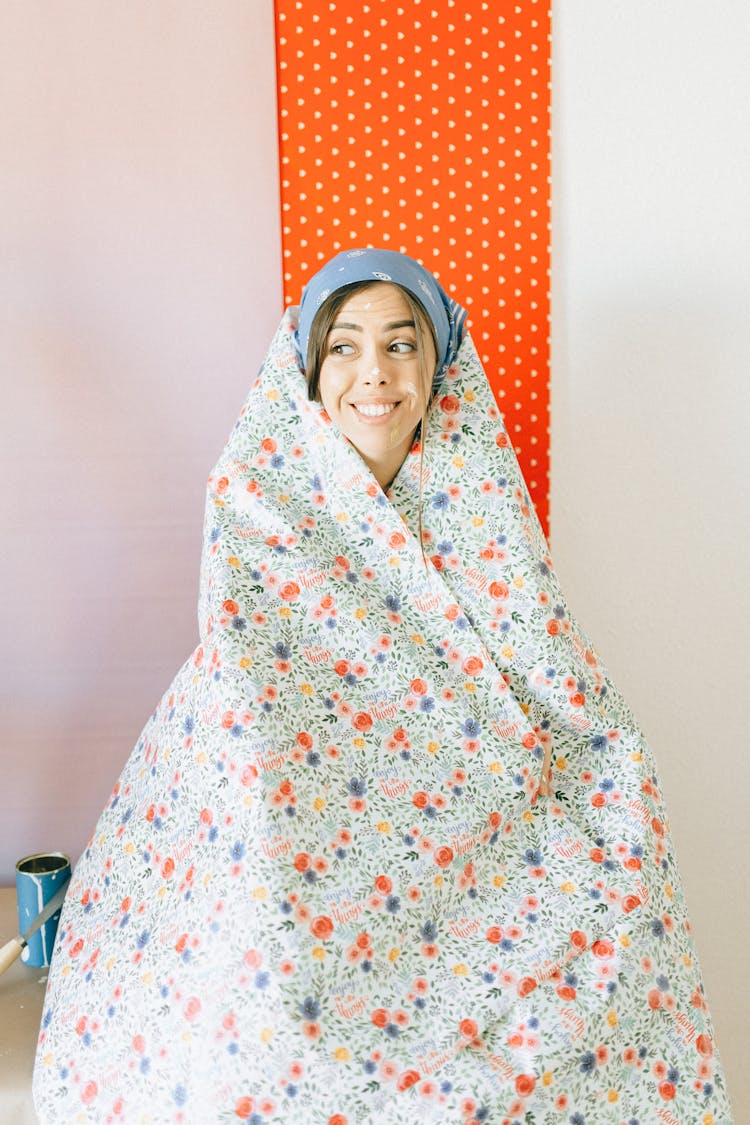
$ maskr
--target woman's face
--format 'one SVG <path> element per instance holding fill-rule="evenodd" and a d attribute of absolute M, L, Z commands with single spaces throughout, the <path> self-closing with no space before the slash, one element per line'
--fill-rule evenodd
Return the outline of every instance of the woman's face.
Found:
<path fill-rule="evenodd" d="M 353 295 L 340 309 L 325 344 L 323 361 L 320 370 L 319 391 L 322 404 L 333 421 L 356 448 L 382 487 L 386 487 L 397 473 L 411 446 L 416 428 L 422 417 L 436 362 L 435 350 L 429 332 L 422 333 L 428 379 L 424 379 L 420 372 L 416 330 L 411 310 L 401 290 L 393 284 L 377 283 Z"/>

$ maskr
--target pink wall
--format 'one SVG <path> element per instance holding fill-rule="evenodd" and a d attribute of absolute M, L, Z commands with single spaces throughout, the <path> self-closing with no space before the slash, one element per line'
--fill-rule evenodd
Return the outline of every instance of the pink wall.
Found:
<path fill-rule="evenodd" d="M 273 0 L 225 0 L 219 5 L 132 0 L 125 6 L 66 0 L 56 5 L 4 4 L 0 12 L 0 400 L 2 651 L 2 785 L 0 789 L 0 882 L 10 882 L 16 859 L 27 852 L 62 848 L 77 857 L 150 711 L 197 640 L 195 613 L 204 485 L 277 323 L 282 307 Z"/>

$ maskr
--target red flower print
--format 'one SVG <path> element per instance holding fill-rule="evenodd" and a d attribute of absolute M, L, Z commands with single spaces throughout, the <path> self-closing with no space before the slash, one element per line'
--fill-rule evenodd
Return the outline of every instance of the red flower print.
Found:
<path fill-rule="evenodd" d="M 95 1081 L 92 1080 L 87 1082 L 81 1093 L 81 1101 L 87 1105 L 92 1103 L 96 1098 L 98 1094 L 98 1087 Z"/>
<path fill-rule="evenodd" d="M 296 870 L 302 873 L 310 867 L 311 858 L 309 854 L 305 852 L 300 852 L 295 857 L 293 863 Z"/>
<path fill-rule="evenodd" d="M 440 867 L 446 868 L 452 863 L 454 856 L 453 850 L 449 846 L 444 845 L 435 849 L 433 856 L 435 863 Z"/>
<path fill-rule="evenodd" d="M 695 1045 L 699 1054 L 705 1058 L 710 1058 L 713 1054 L 713 1044 L 709 1035 L 702 1033 L 697 1037 Z"/>
<path fill-rule="evenodd" d="M 414 1085 L 420 1080 L 420 1076 L 419 1072 L 413 1069 L 402 1072 L 398 1079 L 397 1086 L 398 1091 L 403 1091 Z"/>
<path fill-rule="evenodd" d="M 328 1120 L 328 1125 L 348 1125 L 348 1118 L 343 1114 L 337 1113 L 330 1116 Z"/>
<path fill-rule="evenodd" d="M 287 581 L 278 592 L 280 598 L 286 601 L 294 601 L 300 596 L 300 588 L 294 581 Z"/>
<path fill-rule="evenodd" d="M 509 588 L 506 583 L 502 582 L 494 581 L 489 586 L 488 591 L 491 597 L 497 600 L 504 600 L 508 598 L 510 593 Z"/>
<path fill-rule="evenodd" d="M 465 1018 L 459 1022 L 459 1032 L 462 1037 L 468 1040 L 474 1039 L 478 1032 L 478 1026 L 475 1020 L 469 1018 Z"/>
<path fill-rule="evenodd" d="M 224 602 L 222 607 L 225 613 L 233 617 L 239 615 L 239 606 L 237 602 L 231 599 L 224 600 Z"/>
<path fill-rule="evenodd" d="M 602 958 L 602 959 L 612 957 L 614 954 L 614 946 L 609 940 L 600 939 L 593 943 L 591 950 L 595 957 Z"/>
<path fill-rule="evenodd" d="M 488 928 L 485 935 L 487 941 L 493 944 L 497 944 L 502 940 L 503 934 L 503 930 L 500 926 L 494 925 Z"/>
<path fill-rule="evenodd" d="M 441 411 L 446 415 L 450 415 L 458 413 L 460 409 L 460 401 L 454 394 L 449 394 L 443 396 L 440 400 L 439 406 Z"/>
<path fill-rule="evenodd" d="M 375 878 L 374 883 L 377 890 L 382 894 L 388 895 L 392 888 L 392 881 L 387 875 L 380 875 Z"/>
<path fill-rule="evenodd" d="M 536 1083 L 535 1077 L 525 1074 L 521 1074 L 516 1077 L 515 1082 L 516 1093 L 523 1098 L 528 1097 L 534 1090 Z"/>
<path fill-rule="evenodd" d="M 465 674 L 471 676 L 475 676 L 484 667 L 483 662 L 478 656 L 469 656 L 464 661 L 462 667 Z"/>
<path fill-rule="evenodd" d="M 186 1020 L 191 1021 L 197 1017 L 201 1010 L 202 1005 L 200 999 L 197 997 L 190 997 L 186 1005 L 183 1013 Z"/>
<path fill-rule="evenodd" d="M 423 791 L 417 791 L 413 794 L 412 803 L 419 809 L 423 809 L 429 805 L 429 795 Z"/>
<path fill-rule="evenodd" d="M 496 435 L 495 440 L 496 445 L 501 449 L 509 447 L 509 438 L 505 432 L 501 432 Z"/>
<path fill-rule="evenodd" d="M 362 732 L 367 732 L 372 728 L 373 722 L 371 716 L 366 712 L 362 711 L 355 714 L 352 720 L 352 724 L 355 729 Z"/>
<path fill-rule="evenodd" d="M 378 1008 L 373 1011 L 371 1015 L 371 1020 L 374 1025 L 379 1028 L 383 1028 L 389 1023 L 389 1014 L 387 1010 L 383 1008 Z"/>
<path fill-rule="evenodd" d="M 519 996 L 523 998 L 534 990 L 537 986 L 537 982 L 535 978 L 531 977 L 525 977 L 518 983 L 517 990 Z"/>
<path fill-rule="evenodd" d="M 250 1117 L 254 1108 L 254 1101 L 252 1097 L 246 1097 L 239 1098 L 235 1106 L 235 1115 L 244 1120 Z"/>
<path fill-rule="evenodd" d="M 313 935 L 321 940 L 327 940 L 332 936 L 334 928 L 331 918 L 325 915 L 319 915 L 314 917 L 310 924 L 310 929 Z"/>

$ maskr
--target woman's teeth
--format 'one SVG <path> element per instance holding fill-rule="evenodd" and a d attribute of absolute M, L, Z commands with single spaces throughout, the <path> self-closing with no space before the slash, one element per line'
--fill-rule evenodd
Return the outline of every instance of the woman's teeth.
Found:
<path fill-rule="evenodd" d="M 392 412 L 397 404 L 395 402 L 386 404 L 356 404 L 357 411 L 363 415 L 372 417 L 381 416 Z"/>

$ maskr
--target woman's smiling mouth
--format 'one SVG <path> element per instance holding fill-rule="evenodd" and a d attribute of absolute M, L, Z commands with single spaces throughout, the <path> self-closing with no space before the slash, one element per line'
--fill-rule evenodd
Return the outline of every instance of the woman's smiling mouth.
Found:
<path fill-rule="evenodd" d="M 398 400 L 388 402 L 361 402 L 352 404 L 357 414 L 363 418 L 370 419 L 375 419 L 389 415 L 399 404 Z"/>

